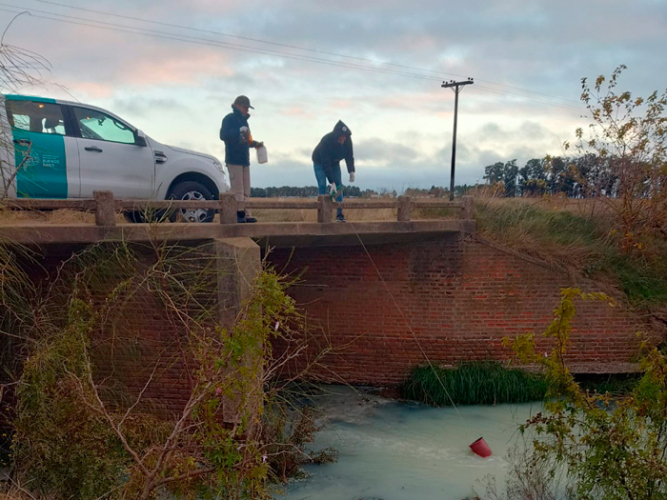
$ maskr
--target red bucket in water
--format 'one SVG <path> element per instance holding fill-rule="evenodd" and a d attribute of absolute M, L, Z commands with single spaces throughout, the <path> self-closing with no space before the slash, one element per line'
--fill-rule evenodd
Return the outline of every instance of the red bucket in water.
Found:
<path fill-rule="evenodd" d="M 479 456 L 485 458 L 491 456 L 492 452 L 490 448 L 482 437 L 481 437 L 469 445 L 472 451 Z"/>

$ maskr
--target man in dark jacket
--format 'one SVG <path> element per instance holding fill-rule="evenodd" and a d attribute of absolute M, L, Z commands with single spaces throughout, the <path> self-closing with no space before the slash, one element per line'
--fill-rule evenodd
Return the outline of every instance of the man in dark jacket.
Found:
<path fill-rule="evenodd" d="M 318 184 L 318 191 L 320 195 L 326 194 L 327 179 L 337 194 L 336 199 L 339 203 L 343 201 L 342 186 L 342 177 L 340 165 L 340 160 L 345 159 L 350 183 L 355 181 L 355 171 L 351 133 L 349 129 L 340 119 L 332 131 L 323 137 L 313 152 L 312 157 L 316 179 Z M 341 208 L 337 207 L 336 221 L 346 222 Z"/>
<path fill-rule="evenodd" d="M 256 220 L 245 207 L 244 203 L 250 198 L 251 189 L 250 185 L 249 158 L 249 147 L 257 148 L 264 144 L 253 140 L 248 124 L 249 115 L 248 110 L 253 108 L 250 104 L 248 97 L 241 95 L 236 98 L 232 105 L 233 112 L 224 117 L 220 131 L 220 139 L 225 142 L 225 162 L 229 172 L 230 182 L 232 191 L 235 195 L 237 203 L 237 222 L 241 223 L 250 222 L 256 222 Z"/>

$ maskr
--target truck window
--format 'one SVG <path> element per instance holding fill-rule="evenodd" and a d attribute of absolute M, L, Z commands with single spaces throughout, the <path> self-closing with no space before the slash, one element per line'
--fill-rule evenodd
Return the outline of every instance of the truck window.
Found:
<path fill-rule="evenodd" d="M 38 133 L 62 135 L 66 135 L 62 110 L 60 105 L 56 104 L 30 101 L 22 101 L 6 100 L 6 106 L 9 123 L 13 128 Z"/>
<path fill-rule="evenodd" d="M 135 144 L 136 141 L 134 131 L 128 126 L 116 119 L 106 114 L 96 110 L 78 107 L 73 107 L 74 113 L 80 129 L 82 137 L 84 138 L 129 144 Z"/>

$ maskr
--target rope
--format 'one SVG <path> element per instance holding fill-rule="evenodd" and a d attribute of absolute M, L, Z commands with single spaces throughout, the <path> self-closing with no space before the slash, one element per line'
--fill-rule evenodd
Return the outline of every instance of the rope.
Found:
<path fill-rule="evenodd" d="M 404 322 L 409 330 L 424 359 L 425 359 L 432 371 L 438 382 L 449 399 L 452 406 L 456 411 L 459 417 L 463 420 L 463 418 L 441 378 L 437 372 L 433 364 L 426 353 L 405 315 L 398 302 L 388 286 L 366 246 L 352 223 L 351 226 L 353 229 L 356 236 L 374 268 L 377 275 L 386 290 Z M 342 209 L 342 202 L 337 202 L 338 207 Z"/>

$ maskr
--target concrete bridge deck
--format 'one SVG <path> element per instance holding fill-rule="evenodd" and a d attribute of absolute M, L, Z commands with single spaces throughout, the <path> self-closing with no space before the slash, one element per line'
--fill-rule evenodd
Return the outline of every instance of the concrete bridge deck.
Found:
<path fill-rule="evenodd" d="M 29 245 L 62 244 L 88 244 L 103 241 L 126 241 L 135 242 L 199 240 L 225 238 L 248 237 L 278 247 L 358 244 L 360 237 L 365 244 L 394 242 L 428 238 L 447 233 L 474 233 L 475 222 L 471 220 L 421 220 L 417 221 L 389 221 L 333 223 L 287 222 L 276 223 L 230 224 L 157 223 L 153 224 L 121 224 L 113 226 L 102 226 L 79 224 L 36 224 L 32 225 L 18 224 L 0 226 L 0 241 Z"/>

